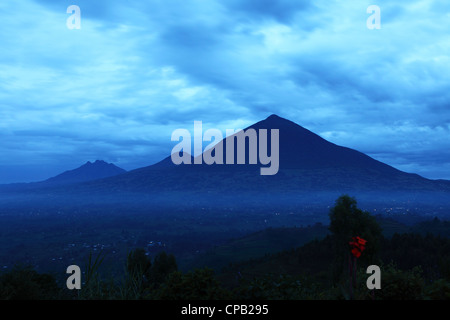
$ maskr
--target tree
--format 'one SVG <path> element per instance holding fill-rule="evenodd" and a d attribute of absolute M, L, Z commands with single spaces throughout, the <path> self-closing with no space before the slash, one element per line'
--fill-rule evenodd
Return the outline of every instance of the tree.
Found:
<path fill-rule="evenodd" d="M 335 262 L 333 275 L 334 281 L 338 280 L 342 274 L 350 253 L 349 244 L 353 237 L 359 236 L 367 241 L 366 248 L 359 261 L 363 264 L 376 264 L 379 262 L 377 253 L 379 248 L 379 243 L 382 236 L 381 229 L 375 218 L 368 213 L 358 208 L 356 199 L 347 195 L 343 195 L 336 200 L 335 205 L 330 211 L 330 224 L 329 229 L 331 232 L 334 245 L 335 257 Z"/>
<path fill-rule="evenodd" d="M 153 286 L 157 288 L 165 281 L 170 274 L 178 270 L 178 269 L 175 257 L 172 254 L 168 254 L 163 251 L 157 254 L 154 259 L 152 267 L 150 273 L 150 281 Z"/>
<path fill-rule="evenodd" d="M 144 276 L 148 277 L 150 272 L 151 264 L 151 260 L 147 257 L 145 249 L 139 248 L 130 252 L 127 258 L 127 271 L 130 276 L 134 278 L 141 278 Z"/>

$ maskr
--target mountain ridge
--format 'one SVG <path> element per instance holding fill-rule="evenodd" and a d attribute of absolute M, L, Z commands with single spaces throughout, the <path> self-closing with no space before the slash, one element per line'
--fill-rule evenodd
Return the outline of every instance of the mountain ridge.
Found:
<path fill-rule="evenodd" d="M 143 192 L 152 191 L 171 191 L 194 190 L 200 192 L 214 192 L 221 193 L 233 191 L 250 191 L 254 192 L 265 191 L 320 190 L 326 191 L 371 190 L 442 191 L 446 192 L 450 191 L 450 181 L 442 180 L 430 180 L 413 173 L 407 173 L 379 161 L 359 151 L 331 143 L 318 135 L 289 120 L 280 117 L 276 115 L 272 115 L 267 118 L 256 123 L 244 129 L 279 129 L 280 138 L 279 147 L 280 168 L 278 174 L 271 176 L 259 176 L 259 169 L 262 164 L 248 164 L 248 156 L 245 165 L 207 164 L 184 164 L 176 165 L 172 163 L 170 156 L 153 165 L 132 170 L 123 175 L 87 183 L 91 186 L 95 185 L 96 189 L 109 186 L 117 190 L 122 190 Z M 230 136 L 223 139 L 223 146 L 225 150 L 226 140 L 234 136 Z M 248 153 L 248 144 L 246 144 L 246 156 Z"/>
<path fill-rule="evenodd" d="M 236 194 L 242 197 L 249 193 L 261 195 L 272 193 L 277 194 L 289 193 L 322 192 L 345 193 L 355 191 L 402 191 L 416 194 L 425 191 L 450 193 L 450 180 L 430 180 L 413 173 L 406 173 L 356 150 L 334 144 L 296 123 L 273 114 L 265 119 L 247 127 L 244 131 L 250 129 L 279 129 L 279 171 L 274 176 L 260 176 L 261 163 L 249 164 L 247 155 L 245 164 L 185 164 L 173 165 L 170 154 L 157 163 L 112 176 L 86 181 L 80 181 L 70 184 L 70 192 L 80 192 L 89 194 L 95 192 L 110 194 L 115 192 L 156 194 L 169 192 L 194 193 L 200 196 L 212 193 L 222 196 Z M 233 135 L 222 139 L 225 148 L 227 139 L 235 139 Z M 66 192 L 63 187 L 58 192 Z M 246 155 L 249 149 L 246 142 Z"/>
<path fill-rule="evenodd" d="M 31 190 L 41 188 L 47 188 L 57 186 L 67 185 L 81 183 L 110 177 L 121 174 L 126 173 L 127 171 L 111 163 L 108 163 L 102 160 L 97 160 L 94 162 L 88 161 L 84 164 L 74 169 L 67 170 L 54 176 L 41 181 L 3 184 L 0 185 L 0 190 L 6 191 L 25 190 Z"/>

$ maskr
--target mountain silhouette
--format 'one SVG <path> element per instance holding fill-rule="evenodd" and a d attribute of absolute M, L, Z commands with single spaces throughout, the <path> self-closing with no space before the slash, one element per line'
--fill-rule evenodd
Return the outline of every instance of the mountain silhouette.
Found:
<path fill-rule="evenodd" d="M 48 184 L 66 184 L 83 182 L 101 179 L 118 175 L 126 172 L 126 170 L 118 167 L 111 163 L 107 163 L 102 160 L 97 160 L 93 162 L 88 161 L 83 165 L 75 169 L 66 171 L 56 176 L 43 181 L 43 183 Z"/>
<path fill-rule="evenodd" d="M 100 190 L 133 191 L 139 192 L 192 191 L 201 194 L 211 193 L 224 194 L 250 192 L 254 193 L 269 192 L 330 191 L 336 192 L 359 191 L 450 191 L 450 182 L 443 180 L 428 180 L 416 174 L 406 173 L 374 159 L 361 152 L 334 144 L 293 122 L 273 114 L 266 119 L 256 123 L 245 129 L 255 129 L 258 133 L 260 129 L 279 129 L 279 170 L 276 175 L 260 176 L 261 163 L 248 164 L 248 142 L 246 146 L 246 159 L 245 164 L 228 165 L 224 164 L 173 164 L 170 156 L 154 165 L 130 171 L 122 175 L 87 183 L 82 188 Z M 234 138 L 234 135 L 225 138 L 223 142 L 224 152 L 223 151 L 224 163 L 226 158 L 226 140 Z M 269 143 L 268 150 L 272 150 Z"/>
<path fill-rule="evenodd" d="M 77 169 L 68 171 L 42 182 L 22 184 L 0 185 L 0 201 L 11 204 L 24 202 L 41 206 L 51 204 L 70 205 L 74 203 L 81 205 L 103 204 L 128 205 L 152 209 L 174 208 L 184 210 L 204 208 L 213 208 L 235 210 L 253 210 L 260 208 L 277 210 L 283 208 L 295 212 L 313 214 L 316 208 L 324 208 L 342 194 L 348 194 L 355 197 L 364 204 L 382 210 L 388 207 L 409 208 L 414 211 L 418 208 L 427 208 L 432 211 L 450 206 L 450 180 L 431 180 L 412 173 L 406 173 L 374 159 L 361 152 L 334 144 L 293 122 L 275 115 L 271 116 L 244 129 L 255 129 L 260 140 L 262 128 L 268 131 L 268 150 L 272 150 L 270 129 L 279 129 L 279 167 L 275 175 L 261 175 L 261 168 L 269 166 L 258 161 L 254 164 L 249 164 L 249 140 L 245 144 L 245 164 L 193 164 L 201 156 L 188 156 L 192 164 L 175 165 L 170 155 L 155 164 L 126 172 L 122 169 L 103 161 L 89 162 Z M 235 134 L 222 139 L 223 163 L 227 158 L 227 142 L 236 140 Z M 237 147 L 235 142 L 233 151 L 235 163 L 237 163 Z M 212 147 L 217 151 L 209 153 L 216 155 L 220 143 Z M 259 146 L 255 149 L 259 155 Z"/>
<path fill-rule="evenodd" d="M 68 171 L 40 183 L 8 185 L 0 186 L 1 193 L 35 193 L 43 195 L 61 196 L 70 201 L 83 198 L 94 201 L 101 198 L 105 201 L 151 201 L 155 204 L 165 203 L 171 205 L 175 205 L 188 202 L 197 205 L 202 202 L 226 205 L 233 203 L 245 202 L 252 205 L 264 203 L 284 203 L 297 201 L 326 203 L 345 193 L 368 199 L 378 199 L 379 203 L 387 203 L 387 199 L 394 202 L 399 200 L 410 203 L 427 198 L 428 203 L 448 202 L 450 191 L 450 180 L 430 180 L 413 173 L 406 173 L 374 159 L 361 152 L 334 144 L 293 122 L 275 115 L 271 116 L 244 129 L 254 129 L 260 138 L 260 129 L 267 129 L 269 145 L 267 149 L 271 150 L 270 135 L 271 129 L 279 129 L 279 170 L 273 175 L 261 175 L 261 167 L 268 167 L 258 160 L 256 164 L 249 164 L 249 142 L 245 144 L 245 164 L 194 164 L 194 156 L 188 156 L 192 164 L 174 165 L 170 155 L 155 164 L 126 172 L 112 164 L 108 164 L 103 161 L 89 162 L 77 169 Z M 222 139 L 223 155 L 223 162 L 226 163 L 228 142 L 235 138 L 235 134 Z M 237 163 L 237 143 L 234 143 L 234 163 Z M 255 149 L 259 155 L 259 146 Z"/>

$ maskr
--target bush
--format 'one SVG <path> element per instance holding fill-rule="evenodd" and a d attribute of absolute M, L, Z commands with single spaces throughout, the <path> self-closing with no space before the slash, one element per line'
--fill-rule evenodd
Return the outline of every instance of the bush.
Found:
<path fill-rule="evenodd" d="M 376 290 L 375 295 L 382 300 L 418 300 L 423 299 L 424 287 L 424 281 L 421 275 L 422 271 L 420 267 L 415 267 L 412 269 L 405 271 L 397 269 L 393 264 L 389 264 L 386 268 L 381 267 L 382 272 L 381 281 L 381 290 Z"/>
<path fill-rule="evenodd" d="M 220 284 L 216 279 L 212 270 L 208 268 L 198 269 L 184 274 L 178 271 L 171 273 L 168 277 L 166 281 L 159 289 L 153 297 L 158 300 L 211 300 L 230 299 L 231 297 L 230 293 L 226 290 L 222 288 Z"/>
<path fill-rule="evenodd" d="M 440 279 L 433 282 L 426 288 L 425 299 L 438 300 L 450 300 L 450 282 L 444 279 Z"/>
<path fill-rule="evenodd" d="M 39 274 L 29 266 L 15 266 L 11 271 L 4 273 L 0 276 L 0 299 L 5 300 L 46 300 L 55 299 L 60 297 L 61 291 L 56 282 L 55 278 L 49 274 Z"/>

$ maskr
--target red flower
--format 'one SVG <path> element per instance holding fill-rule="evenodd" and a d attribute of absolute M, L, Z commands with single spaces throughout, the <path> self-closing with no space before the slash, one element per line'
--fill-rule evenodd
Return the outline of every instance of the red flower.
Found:
<path fill-rule="evenodd" d="M 349 243 L 352 248 L 351 253 L 357 258 L 359 258 L 361 256 L 362 250 L 363 252 L 365 248 L 365 244 L 367 243 L 367 241 L 359 237 L 353 237 L 351 242 L 349 242 Z"/>
<path fill-rule="evenodd" d="M 353 248 L 351 251 L 353 255 L 357 258 L 359 258 L 361 256 L 361 252 L 356 248 Z"/>
<path fill-rule="evenodd" d="M 367 241 L 359 237 L 356 237 L 357 241 L 360 245 L 365 246 L 365 245 Z"/>

